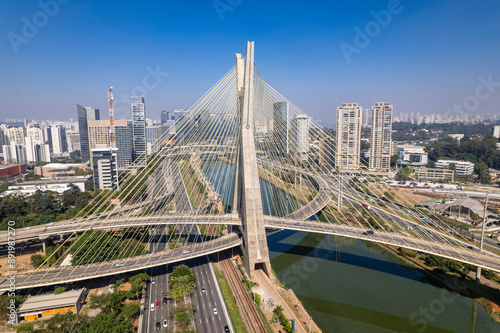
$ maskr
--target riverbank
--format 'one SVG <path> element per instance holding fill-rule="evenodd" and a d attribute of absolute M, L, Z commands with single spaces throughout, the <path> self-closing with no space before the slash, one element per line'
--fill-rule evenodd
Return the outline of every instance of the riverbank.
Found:
<path fill-rule="evenodd" d="M 472 299 L 483 307 L 493 320 L 500 323 L 500 291 L 500 286 L 494 282 L 490 281 L 483 277 L 482 279 L 489 282 L 477 284 L 475 280 L 475 272 L 470 272 L 465 276 L 456 273 L 446 272 L 442 273 L 437 271 L 431 267 L 427 266 L 423 260 L 419 258 L 414 258 L 391 246 L 378 244 L 403 260 L 411 266 L 417 269 L 432 279 L 433 284 L 443 287 L 455 293 L 468 297 Z"/>

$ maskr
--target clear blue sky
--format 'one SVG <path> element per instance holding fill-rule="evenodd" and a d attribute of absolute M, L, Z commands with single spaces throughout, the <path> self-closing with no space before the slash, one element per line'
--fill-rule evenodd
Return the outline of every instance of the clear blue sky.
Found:
<path fill-rule="evenodd" d="M 367 109 L 376 101 L 390 101 L 394 106 L 396 116 L 400 112 L 444 113 L 456 103 L 463 104 L 466 99 L 473 113 L 500 113 L 500 84 L 480 89 L 481 99 L 473 105 L 480 76 L 500 82 L 500 2 L 488 0 L 412 0 L 402 0 L 385 26 L 369 24 L 375 20 L 371 13 L 386 10 L 392 1 L 301 1 L 219 0 L 230 7 L 221 17 L 214 6 L 214 1 L 94 1 L 62 0 L 56 13 L 52 16 L 45 14 L 37 1 L 5 0 L 0 3 L 0 120 L 12 118 L 59 119 L 76 118 L 76 104 L 100 108 L 102 113 L 107 114 L 107 88 L 114 85 L 115 97 L 120 104 L 123 96 L 130 96 L 134 87 L 141 86 L 148 67 L 168 73 L 156 87 L 146 92 L 147 116 L 157 120 L 161 111 L 189 107 L 234 65 L 234 53 L 244 53 L 246 40 L 255 41 L 256 61 L 266 81 L 313 118 L 333 124 L 336 106 L 344 102 L 357 102 Z M 369 43 L 355 43 L 356 29 L 372 28 Z M 340 46 L 348 44 L 357 49 L 348 62 Z M 28 31 L 26 22 L 39 24 L 38 32 Z M 130 117 L 122 102 L 118 118 Z M 42 3 L 60 3 L 55 0 L 41 0 Z"/>

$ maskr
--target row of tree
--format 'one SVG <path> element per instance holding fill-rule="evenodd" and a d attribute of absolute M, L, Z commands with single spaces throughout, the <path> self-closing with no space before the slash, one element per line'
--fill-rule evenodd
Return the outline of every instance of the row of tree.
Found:
<path fill-rule="evenodd" d="M 7 226 L 8 221 L 15 221 L 18 228 L 32 226 L 71 218 L 77 215 L 80 210 L 87 206 L 93 196 L 88 192 L 83 192 L 77 187 L 72 187 L 61 194 L 51 191 L 37 191 L 31 195 L 26 195 L 22 194 L 16 195 L 10 195 L 0 198 L 0 230 L 7 230 Z"/>

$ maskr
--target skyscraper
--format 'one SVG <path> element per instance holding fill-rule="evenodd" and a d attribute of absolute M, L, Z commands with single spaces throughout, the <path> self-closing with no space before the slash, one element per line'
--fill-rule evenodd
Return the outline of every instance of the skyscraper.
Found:
<path fill-rule="evenodd" d="M 309 118 L 305 115 L 297 115 L 292 122 L 292 129 L 293 137 L 292 144 L 294 147 L 294 154 L 295 152 L 301 161 L 306 161 L 308 157 L 307 154 L 309 150 Z"/>
<path fill-rule="evenodd" d="M 90 153 L 88 133 L 88 120 L 100 120 L 100 115 L 99 110 L 91 107 L 83 107 L 77 104 L 78 123 L 80 140 L 81 158 L 84 163 L 90 160 Z"/>
<path fill-rule="evenodd" d="M 165 124 L 170 120 L 174 120 L 174 114 L 172 112 L 162 111 L 161 114 L 161 124 Z"/>
<path fill-rule="evenodd" d="M 341 107 L 337 107 L 337 144 L 336 167 L 342 170 L 349 169 L 359 169 L 360 163 L 360 151 L 361 129 L 361 121 L 362 107 L 355 103 L 343 103 Z"/>
<path fill-rule="evenodd" d="M 273 104 L 273 131 L 274 139 L 278 152 L 289 154 L 290 150 L 289 143 L 290 145 L 289 135 L 290 129 L 290 125 L 289 102 L 278 102 Z"/>
<path fill-rule="evenodd" d="M 51 127 L 52 145 L 54 155 L 55 154 L 61 154 L 68 151 L 68 148 L 66 134 L 66 130 L 63 125 L 56 125 L 58 126 Z"/>
<path fill-rule="evenodd" d="M 390 160 L 392 148 L 392 122 L 393 106 L 386 102 L 381 102 L 379 103 L 375 103 L 372 109 L 372 119 L 371 132 L 370 149 L 369 168 L 373 171 L 390 171 Z"/>
<path fill-rule="evenodd" d="M 145 103 L 144 96 L 132 96 L 132 105 L 131 103 L 132 111 L 132 126 L 133 148 L 133 157 L 134 161 L 142 155 L 146 153 L 147 146 L 146 145 L 146 132 L 145 109 Z"/>

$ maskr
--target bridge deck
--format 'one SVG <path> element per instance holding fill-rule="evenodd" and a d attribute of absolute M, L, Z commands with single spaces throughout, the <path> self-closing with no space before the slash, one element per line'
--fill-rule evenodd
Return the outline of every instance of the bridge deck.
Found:
<path fill-rule="evenodd" d="M 232 233 L 214 240 L 196 244 L 186 247 L 154 253 L 136 257 L 93 264 L 71 267 L 59 267 L 35 271 L 29 274 L 15 275 L 15 289 L 17 290 L 71 282 L 76 281 L 113 275 L 128 272 L 141 270 L 147 268 L 176 262 L 202 256 L 241 245 L 241 241 L 237 234 Z M 10 280 L 4 278 L 0 283 L 0 292 L 9 290 L 10 286 Z"/>

